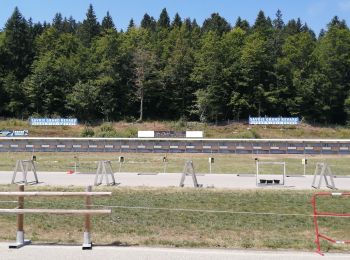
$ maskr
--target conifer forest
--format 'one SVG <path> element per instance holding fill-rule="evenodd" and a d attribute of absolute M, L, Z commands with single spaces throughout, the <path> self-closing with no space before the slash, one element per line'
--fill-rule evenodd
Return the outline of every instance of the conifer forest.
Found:
<path fill-rule="evenodd" d="M 296 116 L 310 123 L 331 124 L 350 124 L 350 31 L 345 20 L 335 16 L 321 32 L 315 32 L 304 22 L 297 18 L 285 22 L 281 11 L 277 10 L 275 17 L 268 17 L 260 10 L 253 24 L 240 17 L 233 24 L 216 12 L 199 25 L 194 18 L 183 18 L 179 13 L 171 18 L 164 8 L 158 18 L 145 14 L 140 24 L 136 24 L 131 18 L 128 28 L 122 30 L 113 20 L 109 11 L 100 20 L 96 17 L 93 6 L 89 5 L 84 21 L 77 21 L 72 17 L 64 17 L 58 12 L 51 21 L 33 23 L 32 19 L 24 17 L 16 7 L 0 32 L 0 117 L 25 119 L 31 116 L 54 117 L 75 117 L 84 122 L 131 120 L 175 120 L 182 119 L 205 122 L 218 122 L 226 120 L 245 120 L 250 116 Z"/>

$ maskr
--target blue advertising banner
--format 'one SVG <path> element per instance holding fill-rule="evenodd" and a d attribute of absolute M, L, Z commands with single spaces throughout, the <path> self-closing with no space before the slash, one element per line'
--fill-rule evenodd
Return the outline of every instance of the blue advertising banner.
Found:
<path fill-rule="evenodd" d="M 24 136 L 28 136 L 28 130 L 0 130 L 0 137 L 9 137 Z"/>
<path fill-rule="evenodd" d="M 300 122 L 298 117 L 249 117 L 249 124 L 254 125 L 296 125 Z"/>
<path fill-rule="evenodd" d="M 29 121 L 30 125 L 37 126 L 74 126 L 78 124 L 78 120 L 75 118 L 52 118 L 54 119 L 48 118 L 30 118 Z"/>

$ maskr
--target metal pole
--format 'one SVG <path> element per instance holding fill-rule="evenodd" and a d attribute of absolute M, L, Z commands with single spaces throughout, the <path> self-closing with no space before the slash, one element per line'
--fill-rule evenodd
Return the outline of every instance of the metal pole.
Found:
<path fill-rule="evenodd" d="M 90 238 L 91 224 L 90 214 L 86 214 L 84 217 L 84 240 L 82 248 L 84 250 L 88 249 L 92 249 L 91 236 Z M 91 201 L 91 196 L 86 196 L 85 199 L 85 208 L 87 209 L 91 209 L 92 202 Z M 87 186 L 86 188 L 86 192 L 91 192 L 92 190 L 92 186 Z"/>
<path fill-rule="evenodd" d="M 321 250 L 319 235 L 318 225 L 317 218 L 317 213 L 318 215 L 316 208 L 316 195 L 313 195 L 312 199 L 313 213 L 314 223 L 315 231 L 316 239 L 315 237 L 315 242 L 317 246 L 316 254 L 317 253 L 321 255 L 325 255 L 321 252 Z"/>

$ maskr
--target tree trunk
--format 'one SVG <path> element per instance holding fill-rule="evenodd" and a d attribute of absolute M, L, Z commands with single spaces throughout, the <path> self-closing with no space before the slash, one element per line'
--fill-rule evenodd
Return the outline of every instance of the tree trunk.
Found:
<path fill-rule="evenodd" d="M 140 116 L 138 121 L 141 122 L 143 121 L 143 108 L 144 94 L 143 87 L 140 92 Z"/>

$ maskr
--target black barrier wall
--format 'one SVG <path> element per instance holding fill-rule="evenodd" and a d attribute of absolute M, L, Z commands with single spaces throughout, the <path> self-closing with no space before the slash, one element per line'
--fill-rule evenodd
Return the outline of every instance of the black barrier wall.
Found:
<path fill-rule="evenodd" d="M 11 138 L 5 137 L 0 139 L 0 152 L 92 152 L 155 153 L 209 153 L 232 154 L 340 154 L 350 154 L 350 140 L 346 139 L 272 139 L 195 139 L 173 138 L 166 139 L 158 138 L 147 139 L 143 138 L 23 138 L 25 137 Z"/>

